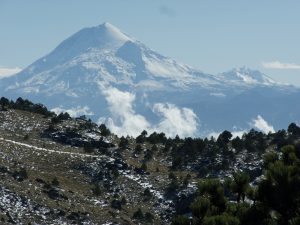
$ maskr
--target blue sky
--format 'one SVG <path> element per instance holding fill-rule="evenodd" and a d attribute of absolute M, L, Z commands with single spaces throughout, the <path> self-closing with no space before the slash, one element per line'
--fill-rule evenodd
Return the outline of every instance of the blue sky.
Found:
<path fill-rule="evenodd" d="M 251 68 L 260 70 L 279 81 L 292 83 L 300 86 L 300 53 L 299 49 L 300 31 L 300 1 L 296 0 L 196 0 L 160 0 L 143 0 L 53 0 L 49 1 L 33 0 L 0 0 L 0 65 L 1 69 L 18 67 L 23 68 L 52 50 L 62 41 L 72 34 L 84 27 L 98 25 L 106 21 L 111 23 L 126 33 L 136 38 L 158 52 L 209 73 L 217 73 L 229 70 L 234 67 L 246 66 Z"/>

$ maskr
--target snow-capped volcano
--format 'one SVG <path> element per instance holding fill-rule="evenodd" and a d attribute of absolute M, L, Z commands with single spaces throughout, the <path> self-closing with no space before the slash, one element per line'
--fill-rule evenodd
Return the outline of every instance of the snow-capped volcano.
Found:
<path fill-rule="evenodd" d="M 108 23 L 105 23 L 96 27 L 84 28 L 65 40 L 51 52 L 30 65 L 19 73 L 12 77 L 2 79 L 0 85 L 1 95 L 13 98 L 20 96 L 38 102 L 42 102 L 55 111 L 66 110 L 75 116 L 85 114 L 101 121 L 105 121 L 113 131 L 123 135 L 127 134 L 137 135 L 144 129 L 151 131 L 162 131 L 170 135 L 192 136 L 222 129 L 230 129 L 234 126 L 248 127 L 250 121 L 258 115 L 262 115 L 273 122 L 280 115 L 277 111 L 275 102 L 278 101 L 278 95 L 287 104 L 286 98 L 298 93 L 298 90 L 292 87 L 283 87 L 262 73 L 245 68 L 236 69 L 219 75 L 211 75 L 162 55 Z M 299 111 L 286 112 L 292 120 L 299 119 Z M 252 108 L 256 103 L 255 110 L 250 109 L 245 113 L 237 112 L 241 109 Z M 278 127 L 286 122 L 281 119 Z M 287 88 L 294 90 L 287 94 Z"/>
<path fill-rule="evenodd" d="M 58 62 L 63 63 L 71 59 L 89 51 L 89 50 L 96 49 L 104 51 L 115 51 L 119 48 L 126 42 L 132 40 L 131 38 L 109 23 L 104 23 L 104 24 L 94 27 L 85 28 L 76 33 L 64 41 L 52 52 L 44 58 L 41 59 L 46 65 L 53 61 L 53 62 L 57 63 Z"/>
<path fill-rule="evenodd" d="M 77 96 L 86 95 L 85 90 L 82 91 L 83 84 L 92 85 L 120 85 L 125 84 L 135 88 L 159 89 L 182 88 L 187 88 L 191 85 L 209 86 L 218 84 L 218 80 L 212 75 L 205 74 L 186 65 L 181 64 L 167 57 L 161 55 L 150 49 L 143 44 L 123 33 L 119 29 L 108 23 L 105 23 L 97 27 L 85 28 L 76 33 L 64 41 L 49 54 L 35 62 L 16 76 L 13 84 L 5 88 L 8 90 L 21 90 L 25 93 L 43 93 L 47 95 L 52 95 L 60 93 L 64 93 L 71 96 Z"/>

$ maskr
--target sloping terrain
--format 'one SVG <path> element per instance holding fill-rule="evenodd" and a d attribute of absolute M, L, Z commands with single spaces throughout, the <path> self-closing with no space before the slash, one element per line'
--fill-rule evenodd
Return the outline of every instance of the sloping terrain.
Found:
<path fill-rule="evenodd" d="M 2 97 L 0 109 L 0 220 L 5 224 L 72 224 L 170 224 L 175 214 L 190 213 L 190 205 L 194 198 L 197 188 L 196 183 L 204 178 L 219 178 L 223 180 L 239 170 L 249 173 L 251 183 L 255 184 L 262 174 L 262 154 L 271 151 L 278 151 L 282 145 L 289 142 L 289 136 L 283 131 L 268 135 L 252 130 L 241 138 L 232 138 L 230 132 L 224 131 L 217 139 L 181 138 L 167 139 L 163 133 L 155 133 L 149 134 L 145 131 L 136 138 L 128 137 L 118 137 L 107 130 L 104 125 L 99 126 L 84 117 L 72 119 L 66 114 L 54 115 L 40 105 L 19 99 L 15 102 L 4 101 Z M 35 113 L 32 109 L 39 109 L 39 113 Z"/>
<path fill-rule="evenodd" d="M 140 158 L 133 158 L 131 149 L 123 150 L 121 156 L 119 149 L 112 144 L 118 140 L 114 135 L 103 141 L 102 153 L 89 153 L 82 147 L 75 147 L 82 143 L 102 138 L 97 127 L 82 130 L 78 129 L 78 138 L 72 138 L 65 129 L 76 129 L 90 123 L 81 119 L 65 121 L 55 127 L 57 133 L 68 133 L 69 137 L 55 142 L 49 138 L 42 138 L 50 123 L 50 119 L 37 114 L 16 110 L 0 111 L 1 184 L 0 203 L 1 218 L 3 222 L 21 224 L 25 224 L 34 222 L 40 224 L 69 224 L 73 222 L 77 224 L 111 224 L 115 222 L 121 224 L 136 224 L 133 215 L 140 207 L 144 213 L 148 212 L 148 220 L 153 224 L 165 223 L 170 220 L 174 207 L 173 203 L 164 198 L 164 187 L 168 178 L 167 167 L 164 162 L 153 162 L 148 165 L 148 174 L 134 169 L 141 166 Z M 73 146 L 64 144 L 70 140 L 74 141 Z M 156 164 L 160 171 L 156 172 Z M 146 188 L 149 192 L 144 196 Z"/>

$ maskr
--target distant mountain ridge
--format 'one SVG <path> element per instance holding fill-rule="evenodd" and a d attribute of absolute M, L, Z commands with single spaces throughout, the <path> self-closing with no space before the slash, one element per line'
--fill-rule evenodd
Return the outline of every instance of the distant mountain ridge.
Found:
<path fill-rule="evenodd" d="M 37 60 L 19 73 L 12 77 L 1 79 L 0 94 L 7 97 L 15 98 L 20 96 L 44 103 L 55 111 L 67 110 L 74 116 L 85 114 L 96 120 L 105 121 L 114 132 L 121 134 L 138 135 L 143 129 L 161 131 L 173 136 L 177 133 L 182 136 L 206 135 L 212 132 L 227 129 L 249 129 L 253 119 L 260 115 L 278 129 L 287 125 L 290 121 L 300 121 L 299 108 L 294 101 L 300 93 L 298 88 L 281 84 L 274 81 L 265 74 L 243 67 L 217 75 L 208 74 L 155 52 L 140 42 L 124 33 L 109 23 L 105 23 L 96 27 L 84 28 L 65 40 L 49 54 Z"/>
<path fill-rule="evenodd" d="M 271 78 L 265 74 L 261 73 L 260 71 L 248 69 L 250 68 L 243 67 L 239 68 L 235 68 L 230 71 L 221 74 L 221 75 L 223 79 L 233 83 L 238 82 L 242 83 L 243 82 L 247 85 L 255 85 L 259 84 L 268 86 L 277 85 L 282 85 Z"/>

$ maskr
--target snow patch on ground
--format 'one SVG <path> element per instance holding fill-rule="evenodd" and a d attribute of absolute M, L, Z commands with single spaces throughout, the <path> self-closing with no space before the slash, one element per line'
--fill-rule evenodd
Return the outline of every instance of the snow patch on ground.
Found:
<path fill-rule="evenodd" d="M 24 143 L 11 140 L 2 138 L 0 136 L 0 141 L 8 142 L 13 144 L 25 147 L 30 148 L 37 151 L 41 151 L 49 153 L 66 154 L 72 156 L 79 157 L 96 158 L 103 158 L 103 156 L 101 156 L 86 154 L 82 153 L 68 152 L 61 151 L 49 149 L 38 147 Z M 114 160 L 111 158 L 109 158 L 109 160 Z"/>

